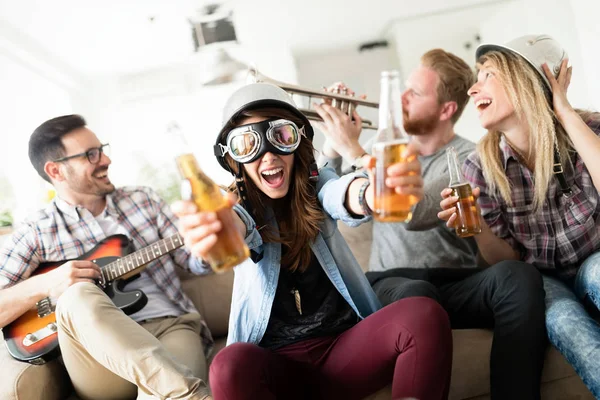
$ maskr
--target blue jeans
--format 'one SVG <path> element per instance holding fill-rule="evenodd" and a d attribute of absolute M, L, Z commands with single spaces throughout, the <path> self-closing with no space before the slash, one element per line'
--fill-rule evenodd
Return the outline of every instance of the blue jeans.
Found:
<path fill-rule="evenodd" d="M 600 250 L 587 258 L 582 264 L 571 286 L 551 277 L 543 276 L 544 286 L 546 294 L 546 322 L 549 340 L 566 358 L 596 398 L 600 398 L 600 324 L 584 309 L 584 303 L 600 310 Z"/>

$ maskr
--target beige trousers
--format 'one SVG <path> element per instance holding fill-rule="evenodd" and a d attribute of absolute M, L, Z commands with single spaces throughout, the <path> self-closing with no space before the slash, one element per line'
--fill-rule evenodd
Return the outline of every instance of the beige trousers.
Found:
<path fill-rule="evenodd" d="M 78 395 L 83 399 L 131 399 L 136 397 L 140 399 L 184 399 L 203 400 L 209 393 L 206 383 L 207 367 L 200 335 L 200 316 L 196 314 L 187 314 L 180 317 L 154 320 L 140 325 L 117 308 L 102 290 L 92 283 L 76 283 L 60 296 L 56 310 L 59 342 L 64 363 Z"/>

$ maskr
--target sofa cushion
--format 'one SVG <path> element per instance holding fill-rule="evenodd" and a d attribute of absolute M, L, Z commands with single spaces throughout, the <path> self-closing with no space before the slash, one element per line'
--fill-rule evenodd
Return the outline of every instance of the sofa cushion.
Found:
<path fill-rule="evenodd" d="M 58 400 L 65 399 L 73 389 L 65 369 L 57 360 L 38 366 L 18 361 L 12 358 L 4 345 L 3 335 L 0 330 L 0 368 L 1 372 L 0 399 L 5 400 Z"/>
<path fill-rule="evenodd" d="M 489 375 L 489 362 L 493 335 L 491 330 L 473 329 L 464 329 L 462 330 L 453 330 L 453 347 L 454 345 L 451 390 L 451 398 L 458 399 L 464 399 L 488 394 L 490 382 Z M 542 375 L 542 383 L 550 382 L 577 375 L 574 370 L 554 347 L 548 345 Z"/>
<path fill-rule="evenodd" d="M 369 262 L 371 251 L 372 237 L 373 225 L 372 221 L 362 224 L 357 227 L 350 227 L 342 222 L 338 221 L 338 229 L 346 241 L 356 259 L 363 270 L 364 271 L 368 271 Z"/>
<path fill-rule="evenodd" d="M 229 271 L 222 274 L 212 274 L 203 276 L 187 275 L 182 275 L 182 283 L 184 291 L 190 298 L 206 322 L 214 337 L 226 336 L 228 329 L 228 323 L 231 304 L 231 296 L 233 284 L 233 271 Z"/>
<path fill-rule="evenodd" d="M 489 362 L 492 340 L 492 332 L 488 330 L 471 329 L 453 330 L 453 344 L 454 348 L 452 368 L 452 375 L 449 400 L 470 399 L 489 399 Z M 593 397 L 573 369 L 559 352 L 553 347 L 549 346 L 546 355 L 542 377 L 542 399 L 593 399 Z M 391 385 L 366 398 L 369 400 L 389 400 L 391 396 Z M 561 392 L 563 397 L 555 395 Z M 554 390 L 547 390 L 550 386 Z"/>

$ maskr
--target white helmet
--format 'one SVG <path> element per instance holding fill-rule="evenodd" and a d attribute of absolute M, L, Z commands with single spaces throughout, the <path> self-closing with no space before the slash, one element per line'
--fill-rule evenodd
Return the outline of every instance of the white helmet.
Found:
<path fill-rule="evenodd" d="M 564 59 L 568 57 L 567 53 L 555 39 L 548 35 L 525 35 L 512 40 L 503 45 L 491 44 L 483 44 L 479 46 L 476 51 L 476 60 L 486 53 L 492 51 L 508 51 L 518 55 L 525 59 L 536 70 L 551 91 L 551 86 L 542 68 L 543 63 L 547 63 L 550 69 L 556 77 L 560 71 L 561 64 Z"/>

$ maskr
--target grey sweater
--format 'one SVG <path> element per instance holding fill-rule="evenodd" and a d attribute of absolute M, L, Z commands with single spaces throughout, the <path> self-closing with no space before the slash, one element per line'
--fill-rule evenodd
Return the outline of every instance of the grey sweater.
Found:
<path fill-rule="evenodd" d="M 476 266 L 477 246 L 473 238 L 463 239 L 459 238 L 452 229 L 447 228 L 444 222 L 436 216 L 441 209 L 439 205 L 441 200 L 440 192 L 448 186 L 449 178 L 445 151 L 447 147 L 454 146 L 458 153 L 460 161 L 464 161 L 468 154 L 474 151 L 475 144 L 459 136 L 455 136 L 450 142 L 432 155 L 419 157 L 421 164 L 424 183 L 424 198 L 414 207 L 412 219 L 409 223 L 384 223 L 374 222 L 373 239 L 369 270 L 380 271 L 396 268 L 435 268 L 439 267 L 456 268 L 471 268 Z M 341 174 L 342 157 L 332 159 L 320 154 L 318 162 L 320 167 L 327 164 Z M 372 144 L 368 142 L 363 148 L 370 153 Z"/>

